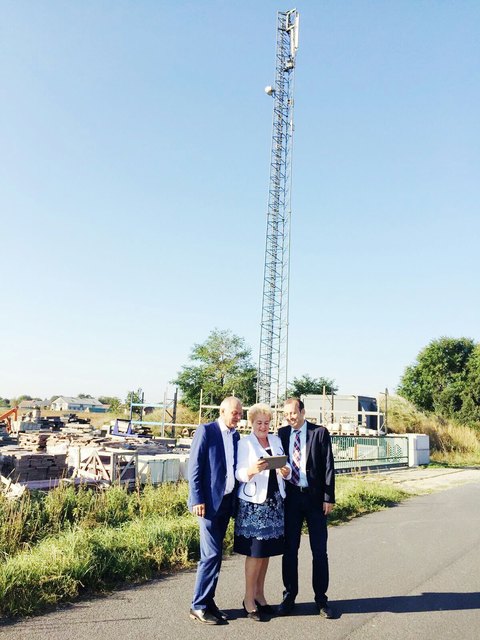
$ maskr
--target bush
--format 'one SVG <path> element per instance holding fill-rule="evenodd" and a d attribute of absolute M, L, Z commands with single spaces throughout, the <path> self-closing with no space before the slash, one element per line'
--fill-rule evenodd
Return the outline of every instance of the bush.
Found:
<path fill-rule="evenodd" d="M 389 430 L 399 433 L 424 433 L 429 435 L 431 455 L 432 459 L 439 462 L 457 464 L 480 464 L 480 435 L 479 431 L 440 416 L 420 412 L 409 402 L 403 398 L 392 395 L 389 399 L 388 418 L 388 424 Z"/>

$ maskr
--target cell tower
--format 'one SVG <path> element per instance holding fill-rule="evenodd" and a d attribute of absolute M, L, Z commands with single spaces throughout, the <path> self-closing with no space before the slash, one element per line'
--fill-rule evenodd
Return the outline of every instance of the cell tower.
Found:
<path fill-rule="evenodd" d="M 299 13 L 295 9 L 277 13 L 277 30 L 275 87 L 267 86 L 265 92 L 274 98 L 272 139 L 264 271 L 264 275 L 257 396 L 259 401 L 275 406 L 283 400 L 287 386 L 289 282 L 291 195 L 293 133 L 294 83 L 295 60 L 298 47 Z"/>

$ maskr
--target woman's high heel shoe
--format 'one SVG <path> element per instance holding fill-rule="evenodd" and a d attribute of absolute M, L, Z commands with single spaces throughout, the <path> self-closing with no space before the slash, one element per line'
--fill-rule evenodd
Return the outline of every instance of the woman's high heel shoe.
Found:
<path fill-rule="evenodd" d="M 267 604 L 264 605 L 260 604 L 256 599 L 255 602 L 258 611 L 269 615 L 273 615 L 275 612 L 274 608 L 271 605 Z"/>
<path fill-rule="evenodd" d="M 255 621 L 263 621 L 263 619 L 260 612 L 257 610 L 250 611 L 250 613 L 246 608 L 244 600 L 242 604 L 247 617 L 248 618 Z"/>

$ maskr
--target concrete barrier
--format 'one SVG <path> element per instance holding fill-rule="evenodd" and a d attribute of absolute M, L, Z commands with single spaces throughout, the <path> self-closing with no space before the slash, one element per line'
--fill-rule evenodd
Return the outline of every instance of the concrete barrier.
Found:
<path fill-rule="evenodd" d="M 407 438 L 408 442 L 408 467 L 415 467 L 421 465 L 428 465 L 430 461 L 429 436 L 425 434 L 409 433 L 402 434 L 388 434 L 388 438 Z"/>

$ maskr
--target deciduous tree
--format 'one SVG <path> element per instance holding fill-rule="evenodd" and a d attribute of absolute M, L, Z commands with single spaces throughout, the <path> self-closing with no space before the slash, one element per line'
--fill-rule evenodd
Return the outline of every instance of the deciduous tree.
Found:
<path fill-rule="evenodd" d="M 327 394 L 336 393 L 338 389 L 333 379 L 329 379 L 324 377 L 314 378 L 307 374 L 305 374 L 298 378 L 294 378 L 288 389 L 288 396 L 299 397 L 303 395 L 316 394 L 322 394 L 324 387 Z"/>
<path fill-rule="evenodd" d="M 201 389 L 203 389 L 203 404 L 219 405 L 226 396 L 234 394 L 246 405 L 253 403 L 255 399 L 256 370 L 251 361 L 251 351 L 242 338 L 227 330 L 214 329 L 203 344 L 194 344 L 190 356 L 191 364 L 184 365 L 172 383 L 178 385 L 182 392 L 181 403 L 194 410 L 199 410 Z"/>
<path fill-rule="evenodd" d="M 122 405 L 121 400 L 117 397 L 102 396 L 97 399 L 103 404 L 109 406 L 109 411 L 112 412 L 116 413 L 120 411 Z"/>
<path fill-rule="evenodd" d="M 477 344 L 472 352 L 468 361 L 467 370 L 466 383 L 462 395 L 462 406 L 459 417 L 462 423 L 480 429 L 480 344 Z"/>
<path fill-rule="evenodd" d="M 444 337 L 432 341 L 418 354 L 416 362 L 406 368 L 397 392 L 410 401 L 419 409 L 425 411 L 431 411 L 448 418 L 459 417 L 461 412 L 467 386 L 468 370 L 468 364 L 475 347 L 474 341 L 467 338 L 453 338 Z"/>

